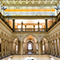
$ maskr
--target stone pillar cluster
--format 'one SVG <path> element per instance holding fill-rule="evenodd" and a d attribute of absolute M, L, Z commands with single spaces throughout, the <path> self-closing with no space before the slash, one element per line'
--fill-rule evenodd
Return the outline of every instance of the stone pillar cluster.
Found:
<path fill-rule="evenodd" d="M 6 40 L 8 39 L 1 38 L 1 44 L 0 42 L 1 46 L 0 50 L 1 48 L 0 54 L 0 58 L 2 58 L 8 56 L 12 54 L 12 46 L 13 46 L 11 42 L 12 41 Z"/>
<path fill-rule="evenodd" d="M 49 44 L 48 48 L 49 46 L 49 54 L 57 57 L 60 57 L 60 35 L 59 37 L 55 36 L 53 36 L 52 40 L 49 40 L 48 44 Z"/>

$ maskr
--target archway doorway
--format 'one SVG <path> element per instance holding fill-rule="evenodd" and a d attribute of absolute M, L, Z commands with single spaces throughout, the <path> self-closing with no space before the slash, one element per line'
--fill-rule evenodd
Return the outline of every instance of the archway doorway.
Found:
<path fill-rule="evenodd" d="M 24 38 L 23 47 L 23 51 L 24 53 L 22 54 L 38 54 L 38 47 L 37 38 L 36 37 L 32 35 L 29 35 Z"/>

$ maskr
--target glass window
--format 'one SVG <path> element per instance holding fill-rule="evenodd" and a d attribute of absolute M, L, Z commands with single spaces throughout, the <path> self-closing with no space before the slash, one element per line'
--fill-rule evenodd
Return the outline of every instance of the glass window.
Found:
<path fill-rule="evenodd" d="M 43 52 L 44 50 L 44 44 L 43 46 Z"/>
<path fill-rule="evenodd" d="M 30 43 L 28 43 L 28 50 L 32 50 L 32 44 Z"/>

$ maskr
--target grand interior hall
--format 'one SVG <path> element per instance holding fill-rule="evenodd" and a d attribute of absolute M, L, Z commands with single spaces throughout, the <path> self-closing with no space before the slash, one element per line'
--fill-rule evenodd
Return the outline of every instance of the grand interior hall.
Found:
<path fill-rule="evenodd" d="M 0 60 L 60 60 L 60 0 L 0 0 Z"/>

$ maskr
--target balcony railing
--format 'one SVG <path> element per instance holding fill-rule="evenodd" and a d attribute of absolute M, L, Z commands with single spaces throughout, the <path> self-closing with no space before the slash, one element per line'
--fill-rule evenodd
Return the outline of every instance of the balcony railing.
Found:
<path fill-rule="evenodd" d="M 11 28 L 11 27 L 6 21 L 0 12 L 0 18 L 10 29 L 14 32 L 19 32 L 26 31 L 30 31 L 35 32 L 33 31 L 45 32 L 49 31 L 54 25 L 60 21 L 60 15 L 59 17 L 60 14 L 58 15 L 56 21 L 55 19 L 55 23 L 54 21 L 51 26 L 48 28 Z"/>
<path fill-rule="evenodd" d="M 14 32 L 26 31 L 34 31 L 32 32 L 37 31 L 46 32 L 46 28 L 38 28 L 40 29 L 36 28 L 16 28 L 15 27 Z"/>

